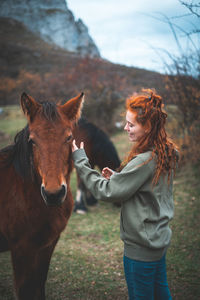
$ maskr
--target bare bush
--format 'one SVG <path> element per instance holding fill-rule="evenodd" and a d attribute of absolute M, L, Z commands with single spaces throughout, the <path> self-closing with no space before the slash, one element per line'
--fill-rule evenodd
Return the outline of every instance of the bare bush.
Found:
<path fill-rule="evenodd" d="M 168 74 L 166 77 L 166 86 L 172 94 L 173 101 L 182 115 L 180 119 L 179 125 L 182 129 L 182 133 L 179 136 L 179 145 L 181 149 L 183 162 L 189 161 L 195 163 L 200 163 L 199 148 L 200 150 L 200 76 L 200 48 L 198 43 L 198 39 L 195 39 L 194 36 L 199 35 L 200 31 L 197 27 L 187 32 L 178 26 L 169 19 L 168 22 L 178 46 L 180 45 L 179 38 L 179 34 L 184 34 L 187 39 L 187 48 L 184 53 L 183 49 L 181 49 L 179 57 L 168 54 L 171 60 L 171 64 L 165 64 Z M 200 3 L 196 1 L 180 1 L 180 3 L 186 7 L 192 15 L 200 21 Z"/>

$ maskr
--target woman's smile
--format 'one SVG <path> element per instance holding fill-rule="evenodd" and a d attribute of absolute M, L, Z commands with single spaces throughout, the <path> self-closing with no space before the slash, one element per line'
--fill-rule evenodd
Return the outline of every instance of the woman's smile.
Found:
<path fill-rule="evenodd" d="M 145 130 L 141 124 L 137 122 L 136 117 L 137 117 L 137 113 L 135 111 L 135 113 L 129 110 L 128 110 L 126 114 L 126 124 L 124 128 L 125 131 L 127 131 L 129 139 L 132 142 L 136 142 L 145 134 Z"/>

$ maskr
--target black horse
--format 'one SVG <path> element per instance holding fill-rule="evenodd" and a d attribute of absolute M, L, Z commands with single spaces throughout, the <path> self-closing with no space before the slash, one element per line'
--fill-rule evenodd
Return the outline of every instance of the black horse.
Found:
<path fill-rule="evenodd" d="M 120 160 L 118 156 L 117 152 L 112 142 L 109 138 L 107 134 L 95 125 L 83 118 L 81 118 L 78 122 L 77 126 L 73 133 L 74 137 L 78 145 L 83 140 L 85 150 L 92 168 L 98 167 L 101 171 L 104 167 L 108 167 L 115 170 L 120 166 Z M 74 211 L 78 213 L 83 213 L 87 212 L 89 206 L 97 204 L 97 200 L 93 197 L 81 181 L 77 174 L 77 179 L 78 185 L 74 207 Z"/>

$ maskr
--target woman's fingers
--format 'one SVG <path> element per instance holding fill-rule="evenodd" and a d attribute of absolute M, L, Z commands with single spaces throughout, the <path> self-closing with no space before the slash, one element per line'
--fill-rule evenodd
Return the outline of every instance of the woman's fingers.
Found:
<path fill-rule="evenodd" d="M 72 142 L 72 152 L 77 151 L 75 150 L 79 149 L 77 145 L 76 146 L 76 142 L 74 139 Z M 84 142 L 81 142 L 80 145 L 80 149 L 84 149 Z"/>
<path fill-rule="evenodd" d="M 76 144 L 76 141 L 74 139 L 72 142 L 72 152 L 76 151 L 78 148 Z"/>
<path fill-rule="evenodd" d="M 103 167 L 102 173 L 102 177 L 103 175 L 106 179 L 110 179 L 110 178 L 113 173 L 113 171 L 107 167 L 106 167 L 104 169 Z"/>

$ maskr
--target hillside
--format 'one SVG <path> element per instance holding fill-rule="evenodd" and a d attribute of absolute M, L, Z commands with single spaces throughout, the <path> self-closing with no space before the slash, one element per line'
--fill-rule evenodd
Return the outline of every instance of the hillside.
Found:
<path fill-rule="evenodd" d="M 78 56 L 72 52 L 69 52 L 53 44 L 49 44 L 41 39 L 41 38 L 29 30 L 22 23 L 12 19 L 8 18 L 0 18 L 0 37 L 1 41 L 0 48 L 0 64 L 1 76 L 15 78 L 19 75 L 20 70 L 25 70 L 30 71 L 34 73 L 44 73 L 49 71 L 56 67 L 60 68 L 66 61 L 73 62 L 73 58 L 77 60 Z"/>
<path fill-rule="evenodd" d="M 124 102 L 124 98 L 143 87 L 148 88 L 154 88 L 164 96 L 165 94 L 164 76 L 158 73 L 142 69 L 127 67 L 122 65 L 114 64 L 100 58 L 96 58 L 82 57 L 72 52 L 69 52 L 44 41 L 38 36 L 30 31 L 21 23 L 12 19 L 6 18 L 0 18 L 0 37 L 1 41 L 0 48 L 0 105 L 18 104 L 22 92 L 25 91 L 37 99 L 42 100 L 63 101 L 73 96 L 82 91 L 86 93 L 86 104 L 85 109 L 87 117 L 94 121 L 98 118 L 102 126 L 107 122 L 112 121 L 114 111 L 120 102 Z"/>

